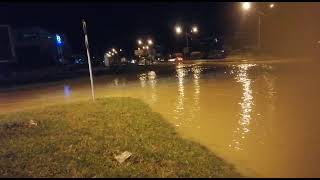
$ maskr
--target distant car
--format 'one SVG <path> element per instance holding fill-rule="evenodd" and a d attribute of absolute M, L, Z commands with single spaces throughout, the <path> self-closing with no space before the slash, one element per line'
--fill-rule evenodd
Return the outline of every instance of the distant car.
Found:
<path fill-rule="evenodd" d="M 169 62 L 179 62 L 183 61 L 183 58 L 181 57 L 176 57 L 168 59 Z"/>
<path fill-rule="evenodd" d="M 177 54 L 170 55 L 168 59 L 169 62 L 179 62 L 183 61 L 182 55 L 183 56 L 181 53 L 175 53 Z"/>

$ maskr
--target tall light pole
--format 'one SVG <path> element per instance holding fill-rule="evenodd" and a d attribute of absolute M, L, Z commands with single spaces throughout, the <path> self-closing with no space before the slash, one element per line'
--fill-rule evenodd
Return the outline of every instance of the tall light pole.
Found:
<path fill-rule="evenodd" d="M 257 37 L 258 35 L 257 40 L 257 47 L 260 51 L 261 47 L 261 16 L 265 15 L 262 11 L 256 10 L 256 12 L 258 15 L 258 28 Z M 250 2 L 243 2 L 241 8 L 242 6 L 242 10 L 246 12 L 246 11 L 250 11 L 250 10 L 252 7 L 252 3 Z M 273 3 L 269 4 L 269 8 L 271 8 L 271 9 L 275 7 L 275 5 L 276 4 Z"/>
<path fill-rule="evenodd" d="M 190 32 L 189 34 L 188 31 L 185 31 L 184 34 L 186 38 L 186 46 L 188 53 L 189 51 L 189 41 L 188 36 L 191 36 Z M 175 31 L 177 35 L 179 35 L 183 33 L 182 27 L 178 25 L 175 27 Z M 198 32 L 198 27 L 196 26 L 192 26 L 191 31 L 192 34 L 197 34 Z M 185 60 L 186 58 L 186 53 L 184 53 L 185 55 Z"/>
<path fill-rule="evenodd" d="M 139 47 L 138 48 L 139 52 L 140 50 L 142 51 L 142 55 L 148 57 L 146 58 L 150 61 L 149 57 L 150 57 L 152 62 L 153 62 L 152 52 L 153 48 L 152 47 L 154 43 L 152 39 L 150 38 L 149 38 L 145 40 L 139 39 L 137 41 Z M 145 57 L 145 65 L 147 65 L 147 62 Z"/>
<path fill-rule="evenodd" d="M 89 70 L 91 85 L 91 90 L 93 102 L 95 99 L 94 89 L 93 80 L 92 72 L 91 63 L 90 57 L 89 46 L 87 32 L 86 28 L 86 24 L 85 20 L 82 20 L 84 34 L 85 36 L 85 42 L 87 54 L 88 60 Z"/>

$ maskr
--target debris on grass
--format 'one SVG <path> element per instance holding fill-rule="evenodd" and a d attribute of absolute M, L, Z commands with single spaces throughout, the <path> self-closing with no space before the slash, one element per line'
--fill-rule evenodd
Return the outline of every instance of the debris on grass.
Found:
<path fill-rule="evenodd" d="M 115 158 L 120 164 L 127 160 L 132 154 L 131 152 L 126 151 L 121 154 L 122 155 L 115 156 Z"/>
<path fill-rule="evenodd" d="M 28 125 L 29 127 L 36 126 L 37 126 L 37 123 L 35 121 L 31 120 L 30 120 Z"/>

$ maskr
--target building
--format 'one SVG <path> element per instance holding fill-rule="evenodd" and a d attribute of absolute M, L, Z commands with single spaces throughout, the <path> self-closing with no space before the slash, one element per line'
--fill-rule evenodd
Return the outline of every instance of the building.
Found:
<path fill-rule="evenodd" d="M 39 27 L 33 27 L 29 28 L 13 29 L 13 42 L 17 58 L 17 64 L 21 66 L 34 67 L 40 67 L 61 64 L 68 64 L 68 58 L 71 54 L 71 48 L 65 35 L 61 34 L 54 34 L 50 33 L 46 30 Z"/>

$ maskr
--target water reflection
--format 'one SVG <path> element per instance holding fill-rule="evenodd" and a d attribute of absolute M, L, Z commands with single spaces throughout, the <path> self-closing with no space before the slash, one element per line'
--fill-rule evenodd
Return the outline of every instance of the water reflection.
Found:
<path fill-rule="evenodd" d="M 119 85 L 119 81 L 118 78 L 115 78 L 114 81 L 114 85 L 117 86 Z"/>
<path fill-rule="evenodd" d="M 147 74 L 145 73 L 141 73 L 143 74 L 138 75 L 140 82 L 141 87 L 144 88 L 146 86 Z"/>
<path fill-rule="evenodd" d="M 142 73 L 138 75 L 138 77 L 140 81 L 140 85 L 143 89 L 143 95 L 142 95 L 144 98 L 145 99 L 152 104 L 154 104 L 158 101 L 157 92 L 157 86 L 156 88 L 157 82 L 157 76 L 155 72 L 156 71 L 150 71 L 146 73 Z M 150 87 L 151 89 L 151 90 L 149 89 Z"/>
<path fill-rule="evenodd" d="M 200 81 L 201 68 L 199 66 L 195 66 L 192 68 L 193 76 L 193 82 L 194 86 L 193 99 L 194 100 L 191 115 L 191 119 L 194 119 L 198 114 L 200 110 L 200 103 L 199 105 L 200 99 L 200 86 L 199 79 Z"/>
<path fill-rule="evenodd" d="M 71 96 L 72 92 L 71 87 L 68 85 L 64 85 L 64 97 L 67 98 Z"/>
<path fill-rule="evenodd" d="M 243 92 L 241 97 L 242 101 L 242 102 L 239 103 L 241 107 L 240 117 L 239 122 L 238 120 L 239 125 L 235 132 L 235 136 L 232 141 L 232 144 L 229 145 L 230 148 L 237 150 L 243 150 L 242 147 L 242 142 L 245 138 L 248 132 L 250 131 L 249 126 L 251 119 L 251 115 L 253 103 L 252 88 L 251 81 L 252 81 L 248 76 L 248 72 L 249 68 L 255 66 L 255 64 L 240 64 L 242 65 L 237 65 L 238 71 L 238 72 L 235 77 L 236 81 L 240 83 L 241 83 Z"/>
<path fill-rule="evenodd" d="M 177 102 L 175 110 L 174 117 L 177 121 L 177 122 L 176 126 L 180 126 L 182 122 L 181 123 L 182 119 L 181 117 L 183 116 L 184 105 L 184 103 L 185 97 L 184 99 L 185 94 L 184 90 L 184 78 L 187 74 L 187 71 L 182 67 L 184 66 L 179 65 L 176 67 L 176 71 L 177 75 L 176 75 L 178 79 L 178 91 Z"/>
<path fill-rule="evenodd" d="M 265 110 L 264 111 L 266 115 L 267 118 L 271 120 L 266 122 L 271 123 L 273 118 L 275 118 L 274 114 L 275 108 L 276 92 L 275 87 L 275 82 L 276 78 L 272 72 L 270 72 L 273 68 L 272 66 L 268 65 L 263 65 L 262 67 L 266 70 L 264 74 L 263 73 L 263 78 L 265 82 L 266 86 L 267 94 L 267 100 L 266 98 L 267 104 L 267 109 Z M 269 135 L 272 131 L 272 126 L 271 124 L 265 127 L 269 127 L 267 130 L 269 131 Z"/>
<path fill-rule="evenodd" d="M 200 66 L 187 66 L 179 65 L 176 67 L 177 87 L 178 92 L 177 95 L 177 99 L 174 110 L 173 114 L 175 121 L 177 127 L 183 126 L 184 127 L 189 127 L 193 128 L 198 122 L 199 115 L 200 111 L 200 75 L 202 70 Z M 192 80 L 193 86 L 188 85 L 187 81 Z M 191 93 L 192 97 L 187 95 L 187 92 L 192 92 Z M 192 73 L 192 76 L 188 76 L 189 73 Z M 189 91 L 189 88 L 193 88 L 191 91 Z M 198 124 L 196 128 L 199 128 Z"/>
<path fill-rule="evenodd" d="M 148 82 L 151 87 L 151 103 L 153 104 L 157 102 L 157 94 L 156 83 L 157 85 L 156 73 L 154 71 L 150 71 L 149 73 L 148 71 Z"/>

